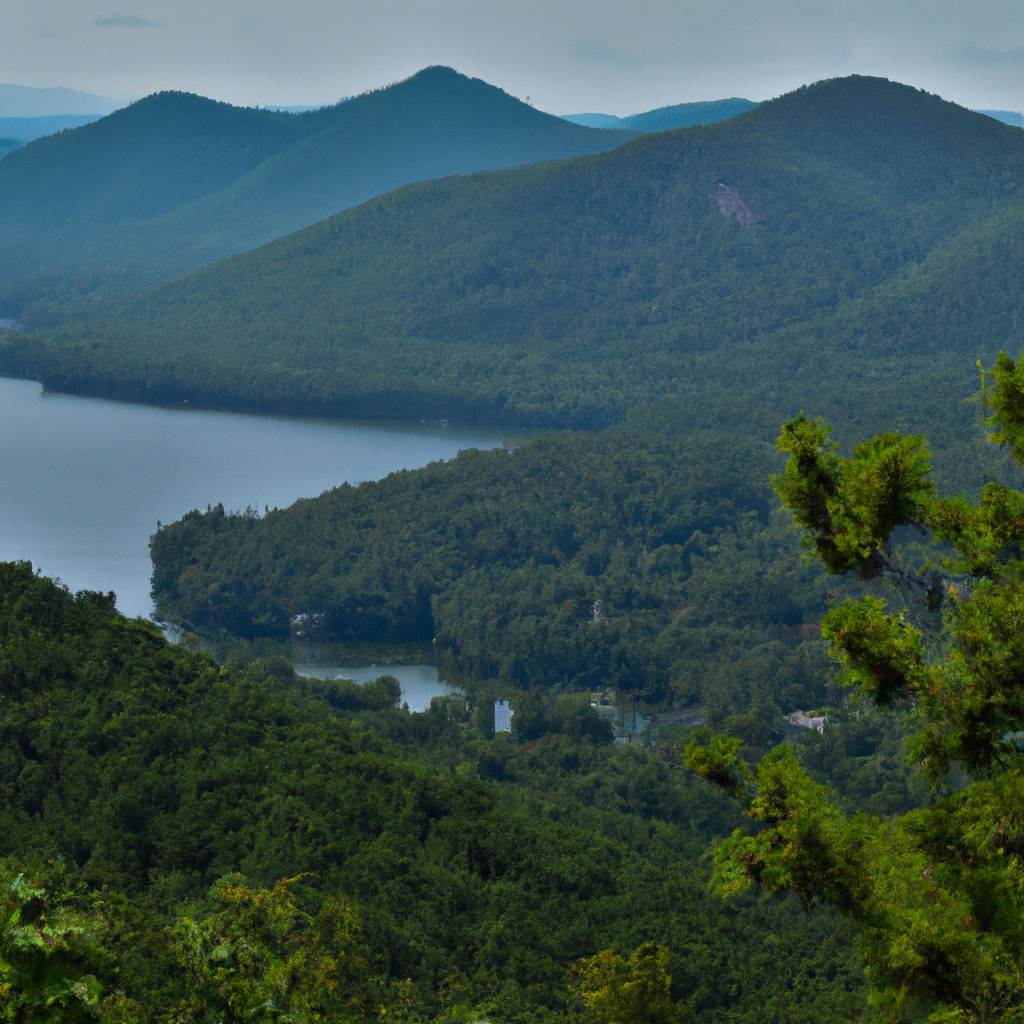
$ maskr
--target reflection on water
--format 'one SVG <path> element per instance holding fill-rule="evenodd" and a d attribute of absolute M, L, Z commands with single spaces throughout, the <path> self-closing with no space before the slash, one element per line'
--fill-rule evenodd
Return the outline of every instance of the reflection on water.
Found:
<path fill-rule="evenodd" d="M 73 590 L 116 591 L 118 609 L 130 616 L 151 614 L 149 540 L 159 521 L 173 522 L 192 509 L 223 503 L 226 509 L 285 507 L 301 497 L 312 497 L 340 483 L 379 479 L 391 472 L 453 457 L 460 449 L 496 447 L 502 440 L 496 434 L 435 425 L 422 427 L 295 420 L 137 405 L 61 395 L 43 395 L 39 383 L 0 378 L 0 560 L 29 560 L 46 575 L 60 578 Z"/>
<path fill-rule="evenodd" d="M 438 680 L 437 670 L 434 666 L 416 665 L 352 668 L 296 663 L 294 667 L 297 675 L 322 679 L 344 678 L 363 684 L 385 675 L 393 675 L 401 684 L 403 701 L 408 704 L 410 711 L 423 711 L 429 708 L 432 697 L 445 695 L 455 692 L 453 688 Z"/>

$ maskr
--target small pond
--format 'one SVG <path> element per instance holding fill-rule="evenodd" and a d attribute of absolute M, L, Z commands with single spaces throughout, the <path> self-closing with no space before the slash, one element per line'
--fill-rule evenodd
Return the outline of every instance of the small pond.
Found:
<path fill-rule="evenodd" d="M 345 678 L 363 684 L 385 675 L 393 675 L 401 684 L 403 701 L 408 704 L 410 711 L 418 712 L 428 709 L 432 698 L 456 692 L 451 686 L 438 680 L 437 670 L 434 666 L 420 665 L 376 666 L 358 668 L 316 665 L 297 662 L 294 667 L 298 675 L 313 678 L 326 679 Z"/>

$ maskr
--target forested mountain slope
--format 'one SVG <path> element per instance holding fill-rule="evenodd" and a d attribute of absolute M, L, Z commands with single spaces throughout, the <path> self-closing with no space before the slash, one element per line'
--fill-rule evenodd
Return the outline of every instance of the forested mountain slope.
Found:
<path fill-rule="evenodd" d="M 18 315 L 29 301 L 43 297 L 62 299 L 144 286 L 196 266 L 259 245 L 410 181 L 599 151 L 635 137 L 636 133 L 598 131 L 570 124 L 532 108 L 491 85 L 436 66 L 394 85 L 304 115 L 240 108 L 176 92 L 154 95 L 83 129 L 40 140 L 0 166 L 0 305 Z"/>
<path fill-rule="evenodd" d="M 939 449 L 962 433 L 956 404 L 969 390 L 974 359 L 1021 345 L 1022 268 L 1013 253 L 1024 192 L 1024 133 L 924 93 L 879 79 L 852 77 L 805 88 L 719 124 L 645 136 L 611 152 L 564 162 L 411 185 L 250 253 L 177 278 L 86 323 L 52 333 L 4 339 L 3 369 L 40 378 L 52 389 L 154 401 L 316 415 L 403 418 L 448 417 L 524 425 L 597 426 L 617 420 L 638 403 L 671 398 L 683 423 L 741 425 L 772 437 L 780 420 L 804 407 L 826 410 L 834 422 L 864 428 L 894 422 L 928 427 Z M 931 423 L 938 408 L 950 423 Z"/>
<path fill-rule="evenodd" d="M 280 150 L 314 132 L 323 115 L 298 116 L 240 108 L 189 94 L 168 92 L 152 95 L 106 117 L 76 129 L 40 138 L 0 163 L 0 269 L 7 289 L 27 271 L 46 265 L 89 242 L 117 223 L 154 217 L 224 187 Z"/>
<path fill-rule="evenodd" d="M 368 685 L 297 680 L 284 659 L 260 659 L 232 669 L 166 641 L 154 624 L 121 618 L 102 594 L 71 595 L 23 564 L 0 564 L 0 823 L 5 839 L 0 878 L 11 923 L 4 937 L 4 1006 L 26 1018 L 141 1022 L 275 1019 L 426 1022 L 486 1018 L 539 1024 L 585 1010 L 572 995 L 569 969 L 580 959 L 610 948 L 625 956 L 651 940 L 666 950 L 673 1020 L 756 1024 L 770 1004 L 788 1021 L 829 1024 L 860 1019 L 866 989 L 849 930 L 836 930 L 834 914 L 804 915 L 795 900 L 721 900 L 708 889 L 710 843 L 740 820 L 732 808 L 640 747 L 619 750 L 586 701 L 563 699 L 549 715 L 534 715 L 530 737 L 490 736 L 463 699 L 437 703 L 424 715 L 400 710 L 395 680 Z M 288 1014 L 298 1004 L 319 1012 Z"/>
<path fill-rule="evenodd" d="M 596 435 L 565 432 L 525 442 L 516 449 L 461 453 L 458 459 L 355 487 L 345 486 L 264 516 L 194 512 L 158 531 L 151 542 L 157 615 L 216 639 L 221 630 L 241 638 L 289 637 L 292 617 L 305 615 L 307 641 L 421 645 L 454 684 L 573 692 L 614 687 L 654 703 L 693 704 L 754 716 L 765 727 L 781 713 L 826 702 L 824 667 L 809 640 L 825 607 L 820 575 L 803 570 L 794 536 L 769 517 L 768 473 L 777 460 L 769 446 L 715 434 L 684 436 L 617 427 Z"/>

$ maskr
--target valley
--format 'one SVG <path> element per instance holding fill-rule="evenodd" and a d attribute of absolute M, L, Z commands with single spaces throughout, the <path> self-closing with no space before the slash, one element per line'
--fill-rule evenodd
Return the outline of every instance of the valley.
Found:
<path fill-rule="evenodd" d="M 992 1024 L 1021 1016 L 1021 584 L 1024 370 L 1011 361 L 1024 349 L 1024 130 L 903 84 L 859 74 L 815 82 L 760 103 L 737 99 L 670 105 L 627 117 L 546 114 L 479 79 L 431 66 L 396 84 L 299 115 L 162 91 L 79 128 L 36 140 L 0 159 L 0 315 L 25 329 L 0 329 L 0 557 L 0 880 L 12 924 L 0 939 L 0 1004 L 11 1019 L 152 1024 L 395 1022 L 414 1024 L 867 1024 Z M 627 715 L 650 728 L 616 738 L 611 721 Z"/>

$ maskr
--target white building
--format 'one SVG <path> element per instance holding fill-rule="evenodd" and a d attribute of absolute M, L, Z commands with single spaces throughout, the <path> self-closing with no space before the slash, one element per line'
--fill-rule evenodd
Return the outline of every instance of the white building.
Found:
<path fill-rule="evenodd" d="M 509 704 L 503 700 L 495 701 L 494 710 L 494 728 L 495 734 L 502 732 L 511 732 L 511 720 L 514 713 Z"/>

